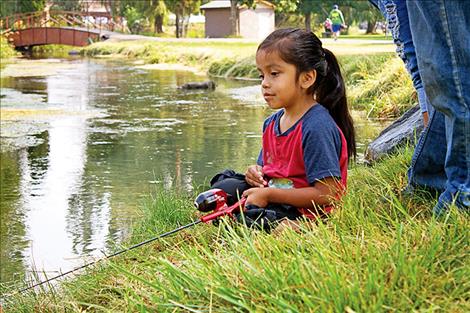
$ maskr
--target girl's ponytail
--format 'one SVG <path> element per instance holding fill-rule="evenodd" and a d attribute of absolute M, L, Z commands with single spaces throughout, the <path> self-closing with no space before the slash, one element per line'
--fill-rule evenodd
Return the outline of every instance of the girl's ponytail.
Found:
<path fill-rule="evenodd" d="M 327 49 L 322 48 L 324 52 L 324 59 L 326 62 L 325 66 L 320 66 L 318 73 L 317 80 L 313 87 L 316 101 L 326 107 L 345 137 L 348 147 L 348 157 L 351 158 L 356 156 L 356 152 L 355 133 L 352 118 L 349 112 L 347 102 L 345 85 L 341 73 L 338 61 L 332 52 Z"/>

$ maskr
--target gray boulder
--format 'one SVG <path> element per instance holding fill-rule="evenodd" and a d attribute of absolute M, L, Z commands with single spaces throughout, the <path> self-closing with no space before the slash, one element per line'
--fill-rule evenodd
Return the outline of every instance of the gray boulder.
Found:
<path fill-rule="evenodd" d="M 414 106 L 381 132 L 378 137 L 369 144 L 365 153 L 365 161 L 370 164 L 395 151 L 406 144 L 414 145 L 419 137 L 423 129 L 423 124 L 422 115 L 419 106 Z"/>
<path fill-rule="evenodd" d="M 216 86 L 215 82 L 211 80 L 210 81 L 200 82 L 191 82 L 184 84 L 177 88 L 186 90 L 199 89 L 207 89 L 214 90 Z"/>

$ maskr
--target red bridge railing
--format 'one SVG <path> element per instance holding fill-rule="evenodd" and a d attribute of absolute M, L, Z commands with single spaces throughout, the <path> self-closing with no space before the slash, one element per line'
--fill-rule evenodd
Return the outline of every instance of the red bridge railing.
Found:
<path fill-rule="evenodd" d="M 39 11 L 37 12 L 23 13 L 5 17 L 0 19 L 0 28 L 4 34 L 5 33 L 12 30 L 16 30 L 34 27 L 72 27 L 76 26 L 103 30 L 116 31 L 114 30 L 125 32 L 125 28 L 122 17 L 113 17 L 110 13 L 92 12 L 64 11 Z"/>
<path fill-rule="evenodd" d="M 0 32 L 6 39 L 17 47 L 52 44 L 62 44 L 76 46 L 84 46 L 94 41 L 100 40 L 102 31 L 114 31 L 116 30 L 125 31 L 122 17 L 115 18 L 108 13 L 92 12 L 56 11 L 42 11 L 12 15 L 0 19 Z"/>

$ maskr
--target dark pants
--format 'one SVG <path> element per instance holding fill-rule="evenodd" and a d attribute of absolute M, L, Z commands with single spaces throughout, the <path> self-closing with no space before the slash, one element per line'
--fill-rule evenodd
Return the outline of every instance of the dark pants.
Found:
<path fill-rule="evenodd" d="M 298 212 L 297 208 L 286 204 L 269 204 L 265 209 L 248 203 L 245 208 L 244 216 L 237 214 L 237 220 L 244 223 L 250 227 L 261 228 L 269 231 L 276 223 L 285 218 L 292 220 L 298 219 L 303 216 Z M 228 194 L 227 204 L 232 205 L 236 203 L 242 195 L 245 190 L 252 188 L 245 180 L 245 175 L 236 172 L 232 170 L 224 170 L 224 171 L 214 176 L 210 182 L 212 188 L 216 188 L 224 190 Z"/>

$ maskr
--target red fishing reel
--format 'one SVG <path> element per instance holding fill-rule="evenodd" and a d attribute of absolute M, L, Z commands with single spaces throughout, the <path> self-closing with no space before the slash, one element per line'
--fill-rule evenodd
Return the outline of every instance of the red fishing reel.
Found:
<path fill-rule="evenodd" d="M 242 198 L 237 202 L 231 206 L 227 206 L 227 198 L 228 196 L 226 192 L 220 189 L 211 189 L 198 195 L 194 203 L 197 209 L 202 212 L 213 212 L 200 218 L 201 221 L 205 223 L 216 219 L 219 217 L 227 215 L 233 217 L 233 213 L 237 213 L 241 210 L 244 210 L 245 198 Z"/>
<path fill-rule="evenodd" d="M 227 197 L 228 197 L 226 192 L 220 189 L 211 189 L 198 195 L 194 203 L 197 209 L 202 212 L 208 212 L 220 210 L 224 206 L 225 206 L 227 201 Z"/>

